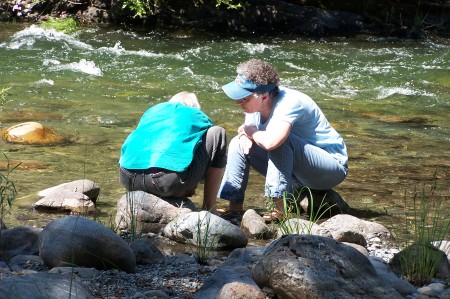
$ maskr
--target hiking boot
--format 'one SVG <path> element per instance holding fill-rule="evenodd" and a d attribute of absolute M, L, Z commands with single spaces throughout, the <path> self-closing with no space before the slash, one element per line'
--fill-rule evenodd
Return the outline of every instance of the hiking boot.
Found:
<path fill-rule="evenodd" d="M 299 197 L 300 205 L 305 212 L 310 213 L 312 208 L 314 213 L 317 213 L 321 211 L 331 215 L 343 214 L 348 212 L 350 208 L 343 198 L 337 192 L 332 189 L 326 190 L 322 190 L 306 189 L 301 192 Z"/>

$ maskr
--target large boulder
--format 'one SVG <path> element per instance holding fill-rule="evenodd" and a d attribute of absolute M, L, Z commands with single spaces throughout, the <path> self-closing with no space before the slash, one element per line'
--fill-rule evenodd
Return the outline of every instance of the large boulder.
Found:
<path fill-rule="evenodd" d="M 191 244 L 200 247 L 204 247 L 210 249 L 232 249 L 244 247 L 248 244 L 248 238 L 240 228 L 221 218 L 207 211 L 202 211 L 200 212 L 193 212 L 182 214 L 164 227 L 163 232 L 164 236 L 172 240 L 182 243 Z"/>
<path fill-rule="evenodd" d="M 53 221 L 43 228 L 43 230 L 39 236 L 39 253 L 46 265 L 50 267 L 65 266 L 76 266 L 94 267 L 98 269 L 119 269 L 129 273 L 134 273 L 136 265 L 136 258 L 134 253 L 130 246 L 121 238 L 110 229 L 95 221 L 86 218 L 73 216 L 67 216 Z"/>
<path fill-rule="evenodd" d="M 397 291 L 390 286 L 386 286 L 375 270 L 369 259 L 357 250 L 349 246 L 330 238 L 312 235 L 286 235 L 272 243 L 252 269 L 252 277 L 260 288 L 268 287 L 274 290 L 277 298 L 394 298 L 404 298 Z"/>
<path fill-rule="evenodd" d="M 181 214 L 191 212 L 196 209 L 195 205 L 187 198 L 181 198 L 163 199 L 149 193 L 141 191 L 133 191 L 127 193 L 121 197 L 117 203 L 117 210 L 115 220 L 116 228 L 123 230 L 132 230 L 136 232 L 149 233 L 147 232 L 157 233 L 168 223 L 179 216 Z"/>

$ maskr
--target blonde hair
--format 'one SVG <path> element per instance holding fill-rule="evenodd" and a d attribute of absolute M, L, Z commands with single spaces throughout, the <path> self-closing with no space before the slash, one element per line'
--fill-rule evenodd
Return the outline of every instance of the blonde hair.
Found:
<path fill-rule="evenodd" d="M 191 93 L 184 91 L 181 92 L 173 96 L 169 101 L 170 102 L 178 102 L 186 106 L 201 109 L 201 107 L 196 95 L 193 93 Z"/>

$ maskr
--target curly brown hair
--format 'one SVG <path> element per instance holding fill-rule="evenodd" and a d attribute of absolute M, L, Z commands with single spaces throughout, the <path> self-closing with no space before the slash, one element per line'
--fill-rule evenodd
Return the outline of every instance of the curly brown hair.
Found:
<path fill-rule="evenodd" d="M 250 81 L 259 85 L 265 85 L 269 84 L 273 85 L 278 86 L 279 80 L 280 80 L 276 70 L 274 66 L 269 63 L 262 60 L 255 59 L 251 59 L 242 63 L 237 66 L 237 73 L 246 77 L 246 79 Z"/>

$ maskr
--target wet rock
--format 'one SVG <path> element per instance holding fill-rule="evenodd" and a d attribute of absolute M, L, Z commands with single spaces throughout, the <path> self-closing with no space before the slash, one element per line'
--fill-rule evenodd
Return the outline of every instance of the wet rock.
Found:
<path fill-rule="evenodd" d="M 54 191 L 38 201 L 34 203 L 33 208 L 37 210 L 44 211 L 71 212 L 82 213 L 91 213 L 95 211 L 95 204 L 85 195 L 81 193 L 62 189 L 58 191 Z"/>
<path fill-rule="evenodd" d="M 2 130 L 1 135 L 4 140 L 11 143 L 30 144 L 46 145 L 55 144 L 60 144 L 65 142 L 65 138 L 57 134 L 49 128 L 45 127 L 41 124 L 37 122 L 27 122 L 15 125 L 4 130 Z"/>
<path fill-rule="evenodd" d="M 82 217 L 68 216 L 53 221 L 48 224 L 39 235 L 39 253 L 47 266 L 51 267 L 75 265 L 89 267 L 94 267 L 97 269 L 119 269 L 132 274 L 135 270 L 136 262 L 135 254 L 127 243 L 110 229 L 95 221 Z"/>
<path fill-rule="evenodd" d="M 43 190 L 38 192 L 38 196 L 41 198 L 45 197 L 53 193 L 57 192 L 61 192 L 62 189 L 68 191 L 81 193 L 85 195 L 92 201 L 95 203 L 97 199 L 100 192 L 100 187 L 93 181 L 86 179 L 77 180 L 65 183 L 52 187 Z"/>
<path fill-rule="evenodd" d="M 132 191 L 134 192 L 129 192 L 122 196 L 117 203 L 117 210 L 115 219 L 115 223 L 118 229 L 146 233 L 150 232 L 157 233 L 168 223 L 179 216 L 181 214 L 191 212 L 197 209 L 190 199 L 186 198 L 163 199 L 148 193 L 141 191 Z"/>
<path fill-rule="evenodd" d="M 207 211 L 203 211 L 199 212 L 192 212 L 180 215 L 164 227 L 163 232 L 164 236 L 172 240 L 182 243 L 191 244 L 196 246 L 200 246 L 212 249 L 231 249 L 244 247 L 248 244 L 248 239 L 244 232 L 240 228 L 221 218 Z"/>
<path fill-rule="evenodd" d="M 96 211 L 95 203 L 98 197 L 101 188 L 94 182 L 86 179 L 84 179 L 74 181 L 61 184 L 38 192 L 38 196 L 42 198 L 33 205 L 36 210 L 45 211 L 69 212 L 84 213 L 90 213 Z"/>

